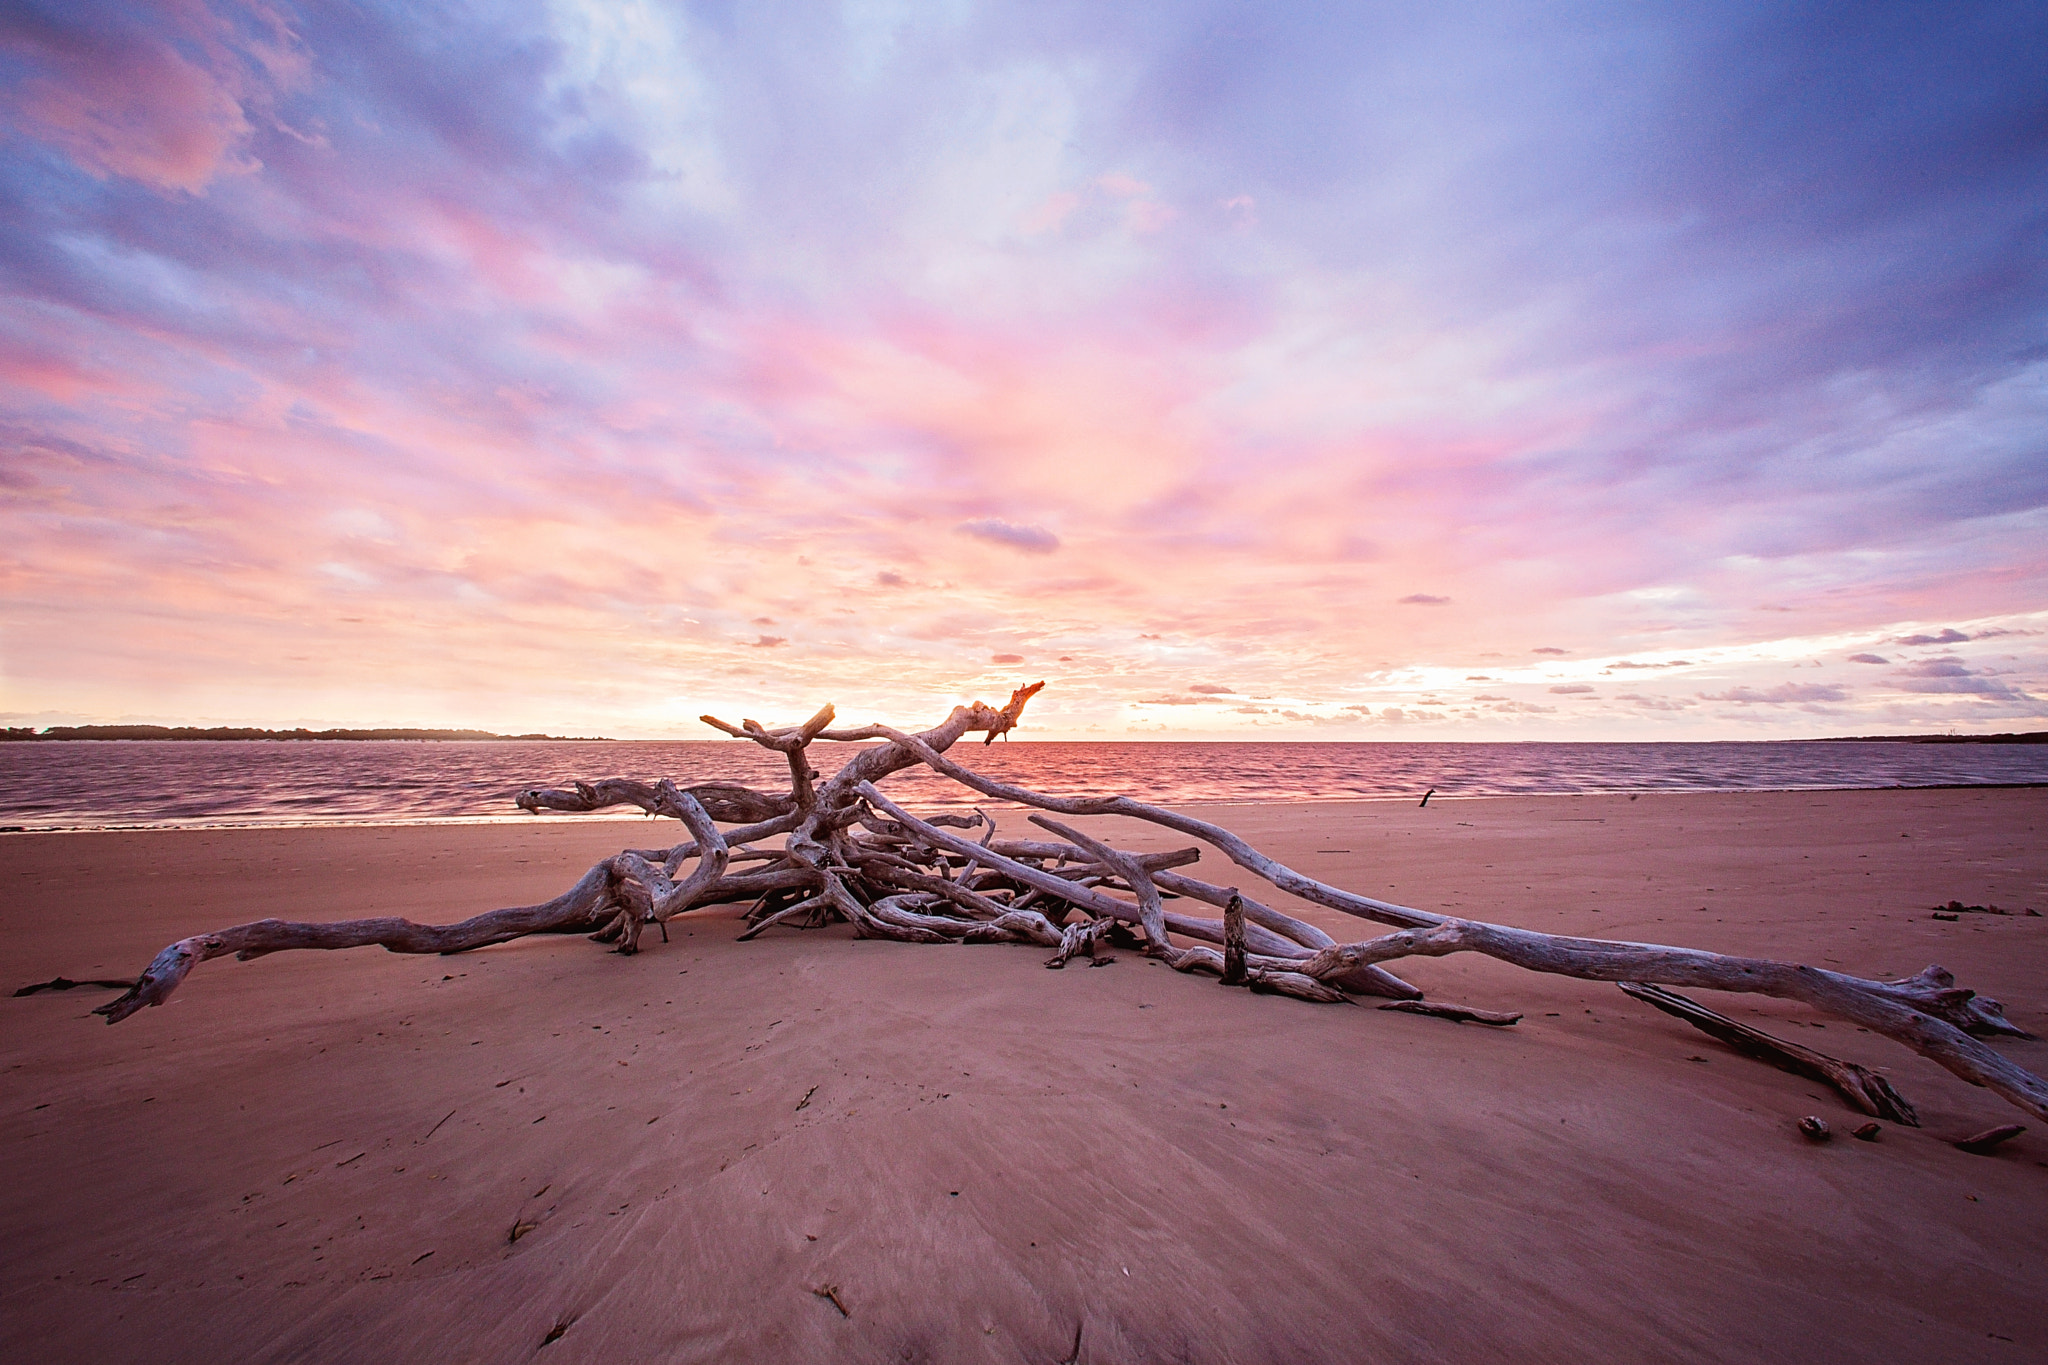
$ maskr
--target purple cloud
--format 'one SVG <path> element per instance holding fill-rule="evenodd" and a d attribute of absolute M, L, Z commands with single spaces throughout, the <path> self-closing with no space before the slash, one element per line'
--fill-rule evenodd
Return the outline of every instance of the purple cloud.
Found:
<path fill-rule="evenodd" d="M 263 105 L 265 80 L 288 80 L 301 68 L 302 55 L 283 26 L 266 35 L 268 51 L 249 52 L 232 39 L 256 39 L 257 33 L 233 33 L 236 19 L 173 6 L 147 17 L 87 3 L 36 14 L 32 6 L 0 25 L 0 46 L 19 66 L 2 97 L 22 129 L 58 148 L 81 169 L 101 179 L 121 177 L 166 193 L 202 194 L 219 175 L 254 174 L 262 165 L 246 151 L 256 131 L 244 104 Z"/>
<path fill-rule="evenodd" d="M 1914 662 L 1903 667 L 1893 676 L 1913 678 L 1949 678 L 1970 676 L 1974 672 L 1958 658 L 1952 655 Z"/>
<path fill-rule="evenodd" d="M 2026 692 L 1970 668 L 1960 659 L 1951 655 L 1910 663 L 1890 675 L 1900 690 L 1928 694 L 1958 694 L 2005 700 L 2033 700 Z"/>
<path fill-rule="evenodd" d="M 1744 705 L 1757 704 L 1780 705 L 1791 703 L 1840 702 L 1849 699 L 1849 689 L 1840 686 L 1819 684 L 1796 684 L 1787 682 L 1765 689 L 1743 686 L 1719 693 L 1700 693 L 1703 700 L 1731 702 Z"/>
<path fill-rule="evenodd" d="M 1618 701 L 1625 702 L 1641 709 L 1665 712 L 1680 712 L 1697 704 L 1693 701 L 1640 694 L 1618 694 L 1614 699 Z"/>
<path fill-rule="evenodd" d="M 1918 693 L 1937 694 L 1962 694 L 2012 700 L 2029 700 L 2028 694 L 1995 679 L 1975 675 L 1963 677 L 1910 678 L 1901 680 L 1896 684 L 1901 690 Z"/>
<path fill-rule="evenodd" d="M 1866 652 L 1847 656 L 1848 661 L 1865 664 L 1878 665 L 1888 664 L 1889 660 L 1883 656 Z"/>
<path fill-rule="evenodd" d="M 1422 593 L 1415 593 L 1397 599 L 1400 604 L 1415 605 L 1438 605 L 1450 603 L 1451 598 L 1447 596 L 1439 596 Z"/>
<path fill-rule="evenodd" d="M 1054 534 L 1040 526 L 1017 524 L 993 518 L 983 518 L 960 523 L 956 529 L 969 536 L 1033 554 L 1051 553 L 1059 547 L 1060 541 Z"/>

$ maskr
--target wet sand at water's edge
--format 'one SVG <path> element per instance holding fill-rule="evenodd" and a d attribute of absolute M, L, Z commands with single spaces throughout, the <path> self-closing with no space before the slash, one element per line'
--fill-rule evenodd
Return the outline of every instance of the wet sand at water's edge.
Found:
<path fill-rule="evenodd" d="M 1743 1057 L 1605 985 L 1532 975 L 1469 956 L 1396 965 L 1434 998 L 1526 1014 L 1512 1030 L 1254 995 L 1120 953 L 1111 967 L 1045 972 L 1043 949 L 855 942 L 844 927 L 738 943 L 728 912 L 680 921 L 636 959 L 553 936 L 444 959 L 359 950 L 202 965 L 167 1005 L 110 1029 L 87 1014 L 106 990 L 0 998 L 0 1357 L 114 1361 L 1034 1361 L 1103 1361 L 2026 1361 L 2048 1350 L 2048 1128 L 1884 1039 L 1786 1002 L 1702 993 L 1701 1000 L 1778 1035 L 1885 1071 L 1925 1123 L 1852 1142 L 1855 1116 L 1831 1092 Z M 1942 963 L 2032 1032 L 2048 1034 L 2048 918 L 1929 915 L 1947 900 L 2048 909 L 2048 790 L 1946 790 L 1576 797 L 1204 808 L 1274 856 L 1335 884 L 1416 906 L 1549 931 L 1665 942 L 1890 976 Z M 526 824 L 0 836 L 0 985 L 132 974 L 170 939 L 246 920 L 398 914 L 434 922 L 554 895 L 602 855 L 661 837 L 645 826 L 554 817 Z M 2030 1129 L 1990 1158 L 1962 1154 L 1943 1140 L 2012 1120 Z M 1345 940 L 1372 936 L 1374 926 L 1315 909 L 1301 912 Z M 1999 1042 L 2022 1066 L 2048 1073 L 2048 1042 Z M 1793 1129 L 1802 1114 L 1827 1118 L 1839 1136 L 1816 1147 Z M 1190 842 L 1143 826 L 1118 841 L 1151 850 Z M 1252 884 L 1211 851 L 1195 875 Z"/>

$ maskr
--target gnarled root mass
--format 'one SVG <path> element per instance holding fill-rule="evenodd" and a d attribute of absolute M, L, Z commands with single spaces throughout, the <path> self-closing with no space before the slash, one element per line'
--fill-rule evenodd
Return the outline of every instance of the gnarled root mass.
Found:
<path fill-rule="evenodd" d="M 623 804 L 681 821 L 691 838 L 666 849 L 626 850 L 598 864 L 557 898 L 435 927 L 392 917 L 321 924 L 263 920 L 185 939 L 164 948 L 129 992 L 96 1011 L 115 1023 L 164 1000 L 198 962 L 231 953 L 244 960 L 287 949 L 378 945 L 400 953 L 454 953 L 539 933 L 585 933 L 627 955 L 639 951 L 645 931 L 691 909 L 744 903 L 745 937 L 845 920 L 859 936 L 923 943 L 1023 943 L 1051 950 L 1046 966 L 1060 968 L 1078 956 L 1102 964 L 1110 945 L 1140 950 L 1184 971 L 1319 1003 L 1367 995 L 1417 1002 L 1423 993 L 1387 969 L 1401 959 L 1474 952 L 1535 971 L 1591 980 L 1760 994 L 1794 1000 L 1897 1040 L 1973 1084 L 1988 1087 L 2037 1118 L 2048 1120 L 2048 1086 L 1974 1035 L 2028 1036 L 1938 966 L 1904 981 L 1882 982 L 1800 965 L 1667 946 L 1567 937 L 1421 911 L 1335 888 L 1274 861 L 1219 825 L 1122 797 L 1058 797 L 993 780 L 946 757 L 957 740 L 979 732 L 986 743 L 1014 728 L 1041 683 L 1018 689 L 1004 707 L 960 706 L 939 726 L 914 735 L 881 725 L 835 730 L 831 705 L 800 726 L 777 728 L 702 718 L 718 730 L 785 755 L 790 789 L 772 794 L 725 782 L 683 786 L 618 778 L 520 794 L 522 809 L 584 812 Z M 1128 816 L 1184 834 L 1217 851 L 1245 872 L 1299 899 L 1389 927 L 1390 933 L 1348 944 L 1275 907 L 1179 871 L 1200 858 L 1200 848 L 1144 854 L 1116 848 L 1051 816 Z M 1001 839 L 987 814 L 916 816 L 878 790 L 889 775 L 920 764 L 988 798 L 1032 809 L 1031 822 L 1053 838 Z M 815 740 L 869 743 L 828 779 L 811 768 L 807 750 Z M 1513 1016 L 1432 1002 L 1415 1012 L 1507 1025 Z M 1174 899 L 1219 908 L 1217 918 L 1167 908 Z"/>

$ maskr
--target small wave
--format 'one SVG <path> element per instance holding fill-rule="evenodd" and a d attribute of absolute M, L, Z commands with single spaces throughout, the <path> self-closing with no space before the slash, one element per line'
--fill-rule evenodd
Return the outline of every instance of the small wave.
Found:
<path fill-rule="evenodd" d="M 2048 747 L 1882 743 L 1520 743 L 1304 744 L 1018 742 L 955 752 L 965 763 L 995 778 L 1058 794 L 1122 794 L 1161 804 L 1297 803 L 1416 798 L 1433 787 L 1440 797 L 2048 784 Z M 787 781 L 782 758 L 743 741 L 472 743 L 126 741 L 115 743 L 16 743 L 0 745 L 0 823 L 38 829 L 205 828 L 339 824 L 489 823 L 531 818 L 510 809 L 518 790 L 611 776 L 737 781 L 779 791 Z M 926 770 L 907 770 L 889 782 L 911 804 L 965 807 L 985 800 Z M 820 743 L 813 751 L 814 766 L 829 774 L 855 747 Z"/>

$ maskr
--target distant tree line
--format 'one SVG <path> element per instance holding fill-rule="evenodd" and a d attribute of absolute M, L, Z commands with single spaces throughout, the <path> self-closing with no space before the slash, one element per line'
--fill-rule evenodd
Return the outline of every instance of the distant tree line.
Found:
<path fill-rule="evenodd" d="M 194 740 L 231 741 L 254 740 L 319 741 L 599 741 L 605 737 L 558 737 L 541 733 L 510 735 L 471 729 L 378 729 L 274 730 L 244 727 L 169 727 L 150 725 L 51 726 L 40 730 L 29 727 L 8 727 L 0 731 L 0 741 L 143 740 Z"/>
<path fill-rule="evenodd" d="M 1895 742 L 1937 744 L 2048 744 L 2048 731 L 2018 733 L 1970 734 L 1887 735 L 1832 737 L 1827 742 Z"/>

